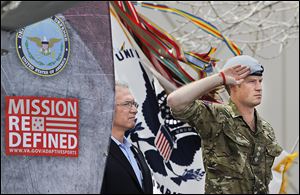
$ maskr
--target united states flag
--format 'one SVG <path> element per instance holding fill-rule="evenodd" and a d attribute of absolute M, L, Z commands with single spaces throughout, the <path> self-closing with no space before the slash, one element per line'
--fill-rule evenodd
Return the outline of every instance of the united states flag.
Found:
<path fill-rule="evenodd" d="M 66 118 L 50 117 L 46 117 L 46 131 L 48 132 L 52 132 L 69 133 L 77 133 L 78 129 L 77 119 L 75 118 Z"/>
<path fill-rule="evenodd" d="M 35 131 L 42 131 L 46 130 L 46 132 L 59 133 L 77 133 L 78 131 L 78 122 L 76 118 L 71 118 L 53 117 L 32 117 L 32 130 Z"/>
<path fill-rule="evenodd" d="M 171 135 L 167 129 L 164 125 L 161 125 L 161 126 L 155 138 L 154 142 L 156 147 L 160 154 L 164 159 L 167 163 L 169 161 L 173 148 L 174 144 L 173 139 Z"/>

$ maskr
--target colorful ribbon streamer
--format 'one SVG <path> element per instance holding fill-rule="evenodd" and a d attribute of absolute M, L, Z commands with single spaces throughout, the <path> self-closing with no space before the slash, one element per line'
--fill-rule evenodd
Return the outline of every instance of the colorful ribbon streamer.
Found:
<path fill-rule="evenodd" d="M 130 1 L 111 1 L 110 3 L 114 9 L 113 13 L 118 16 L 119 20 L 123 24 L 139 46 L 158 72 L 177 87 L 187 84 L 197 79 L 203 78 L 207 76 L 207 73 L 212 72 L 213 67 L 215 64 L 216 60 L 211 58 L 210 55 L 215 52 L 216 48 L 212 48 L 208 53 L 201 54 L 193 52 L 186 52 L 182 50 L 182 48 L 175 38 L 160 28 L 143 15 L 137 13 L 133 5 Z M 182 67 L 181 63 L 184 63 L 192 68 L 198 74 L 198 78 L 192 76 Z"/>
<path fill-rule="evenodd" d="M 225 43 L 229 48 L 231 51 L 235 56 L 243 54 L 242 53 L 242 51 L 238 48 L 236 44 L 230 40 L 225 36 L 213 25 L 207 21 L 201 18 L 181 10 L 175 8 L 171 8 L 165 5 L 148 3 L 144 2 L 135 2 L 134 4 L 141 7 L 157 10 L 159 11 L 172 13 L 183 17 L 191 21 L 192 22 L 201 29 L 215 37 L 225 42 Z"/>

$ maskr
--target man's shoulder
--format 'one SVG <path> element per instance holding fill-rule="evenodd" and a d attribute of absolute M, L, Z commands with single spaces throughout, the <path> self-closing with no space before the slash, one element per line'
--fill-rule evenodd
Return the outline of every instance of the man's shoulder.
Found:
<path fill-rule="evenodd" d="M 199 104 L 202 104 L 210 108 L 210 109 L 219 110 L 217 111 L 222 111 L 224 110 L 228 112 L 231 109 L 229 105 L 224 103 L 218 103 L 205 100 L 196 100 L 195 102 Z"/>
<path fill-rule="evenodd" d="M 275 140 L 275 135 L 274 130 L 270 123 L 264 119 L 260 117 L 262 128 L 263 131 L 265 135 L 266 135 L 270 138 L 272 139 L 270 140 Z"/>
<path fill-rule="evenodd" d="M 272 126 L 269 122 L 264 119 L 260 117 L 260 119 L 263 130 L 270 131 L 274 131 Z"/>
<path fill-rule="evenodd" d="M 210 112 L 214 117 L 216 121 L 216 122 L 221 123 L 227 122 L 231 120 L 233 117 L 233 111 L 231 107 L 228 104 L 224 103 L 218 103 L 212 102 L 202 101 L 203 104 L 207 106 L 210 111 Z"/>
<path fill-rule="evenodd" d="M 271 124 L 269 122 L 262 118 L 260 118 L 261 121 L 263 126 L 265 127 L 272 128 Z"/>

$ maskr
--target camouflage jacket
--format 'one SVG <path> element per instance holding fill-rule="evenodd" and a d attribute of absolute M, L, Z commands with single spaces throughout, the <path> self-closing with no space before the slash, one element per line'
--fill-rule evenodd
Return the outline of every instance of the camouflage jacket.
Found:
<path fill-rule="evenodd" d="M 255 109 L 256 121 L 256 131 L 253 132 L 239 113 L 234 103 L 230 100 L 228 105 L 209 103 L 197 100 L 180 112 L 173 112 L 173 116 L 178 119 L 188 123 L 192 126 L 195 127 L 201 138 L 201 144 L 204 164 L 206 173 L 205 192 L 210 194 L 239 193 L 251 194 L 256 193 L 268 193 L 268 185 L 272 177 L 271 169 L 275 157 L 280 155 L 282 149 L 277 143 L 273 129 L 267 122 L 260 118 Z"/>

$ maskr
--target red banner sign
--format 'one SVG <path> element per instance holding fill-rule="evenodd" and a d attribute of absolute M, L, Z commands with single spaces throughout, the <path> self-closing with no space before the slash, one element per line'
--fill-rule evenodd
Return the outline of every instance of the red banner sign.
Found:
<path fill-rule="evenodd" d="M 45 156 L 57 156 L 78 157 L 79 131 L 79 106 L 78 99 L 64 98 L 31 97 L 19 96 L 6 96 L 6 154 L 9 155 Z"/>

